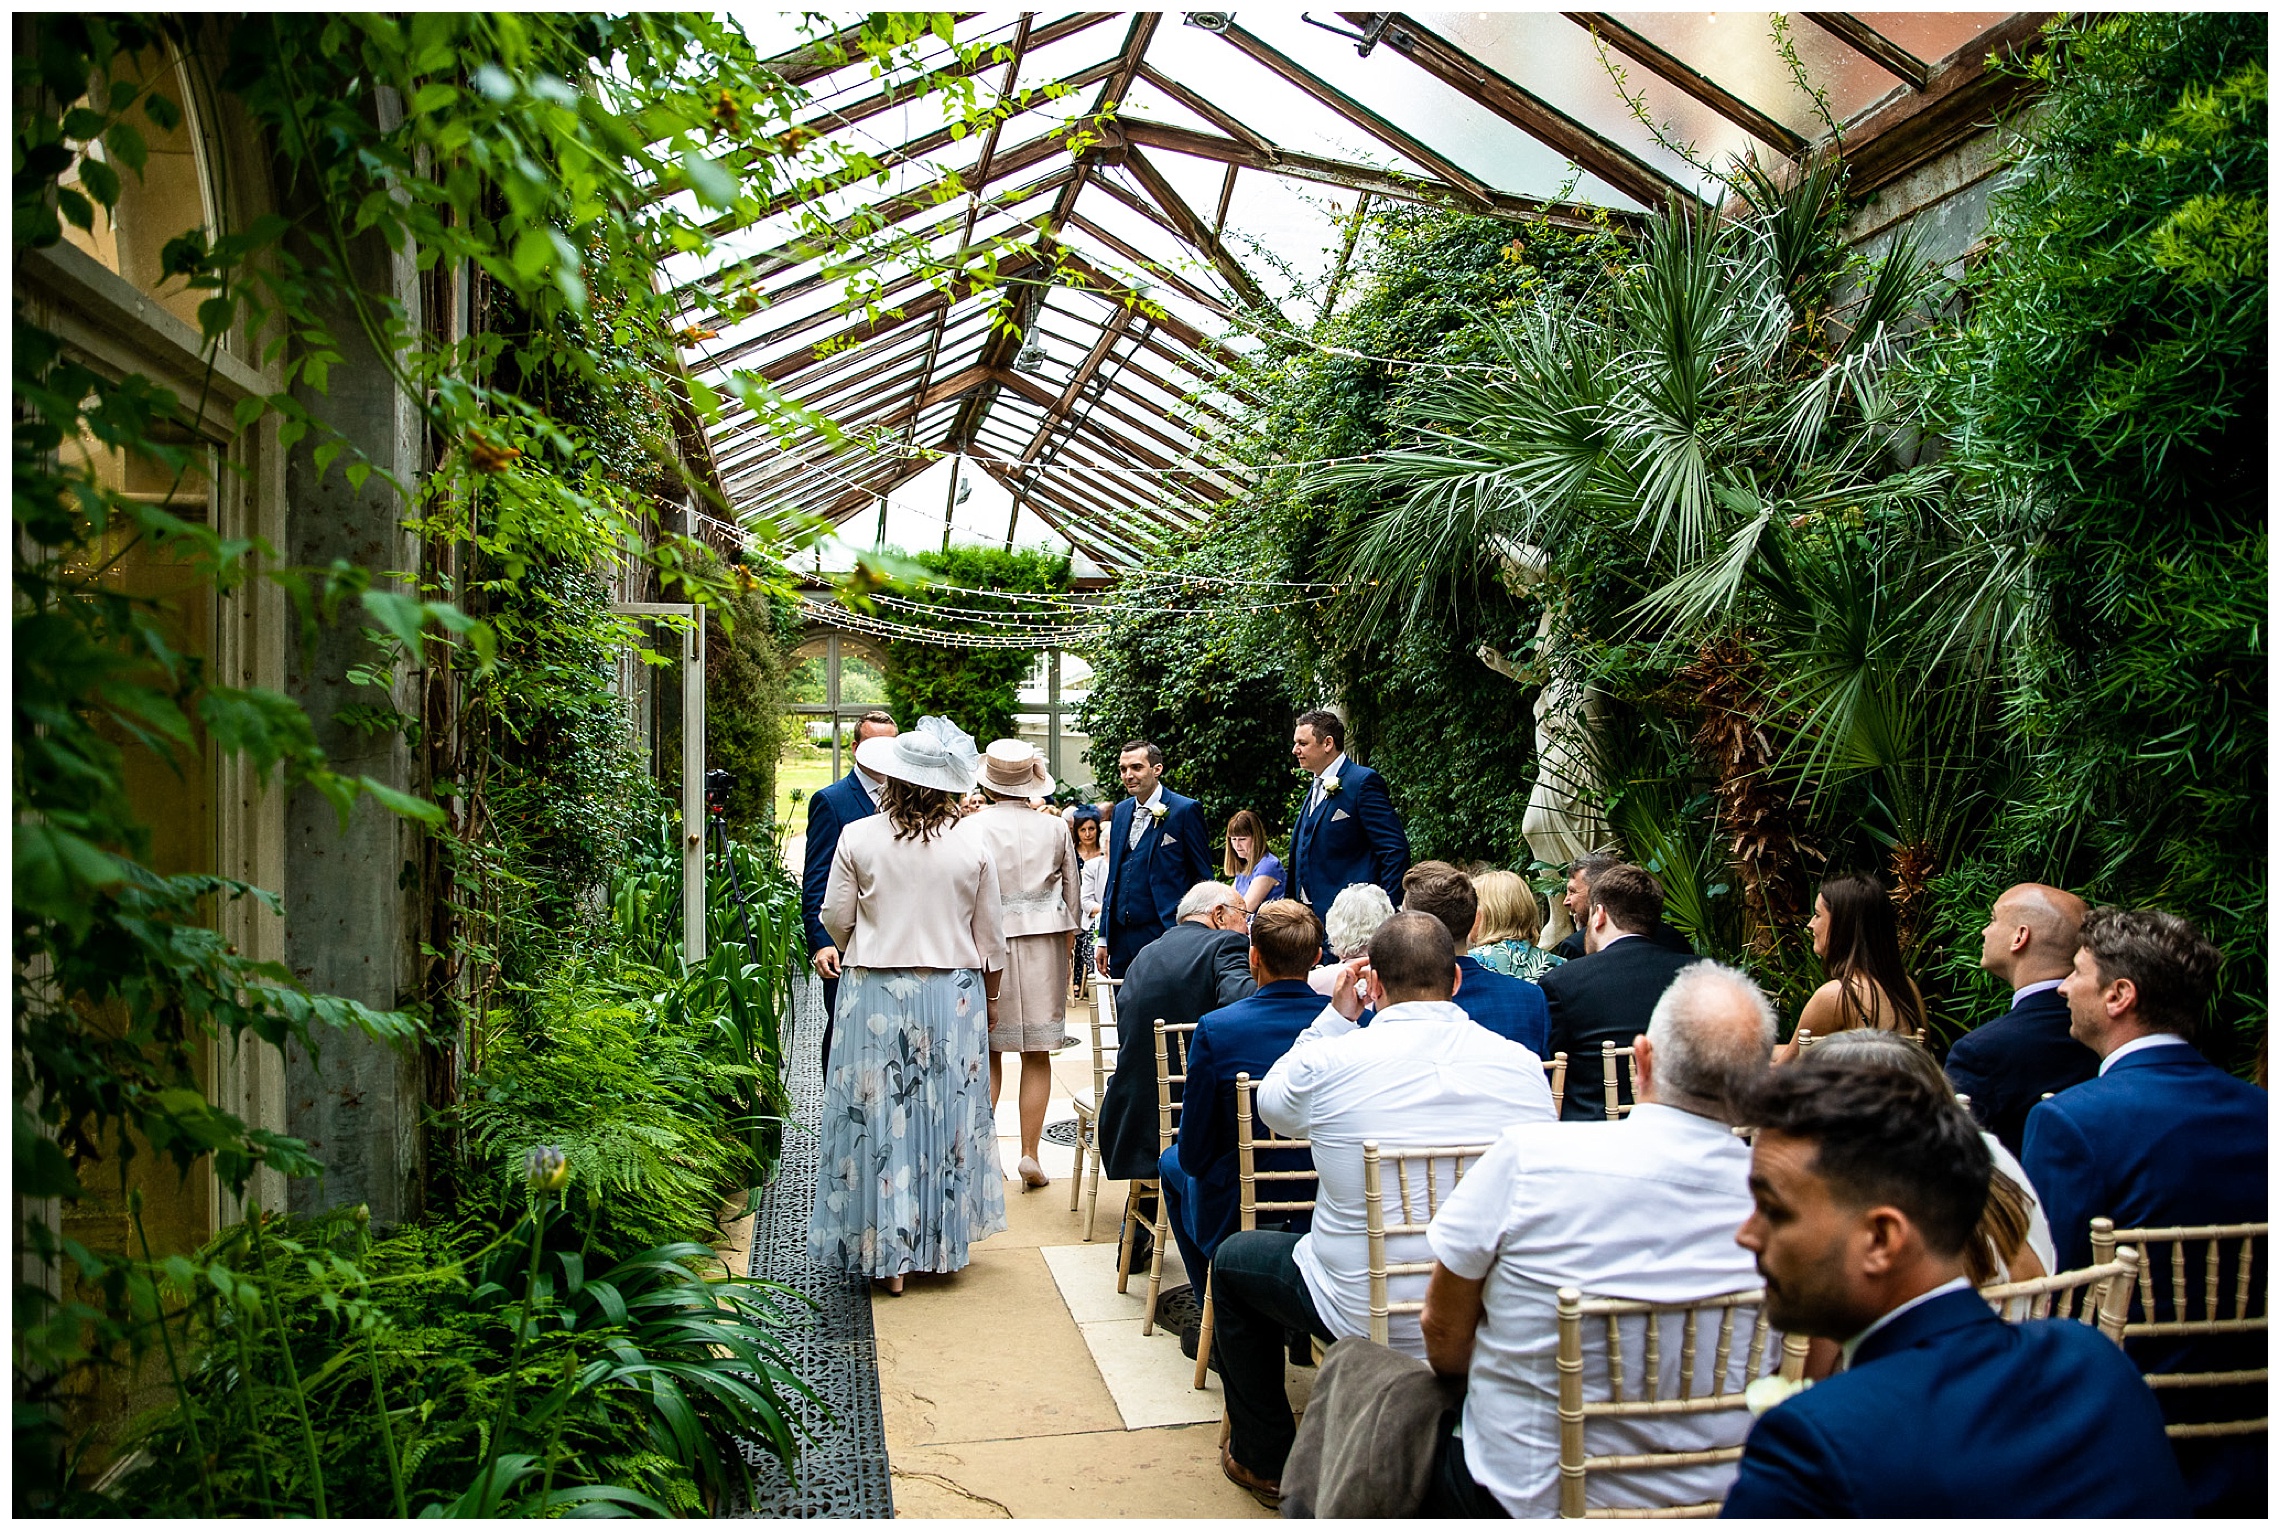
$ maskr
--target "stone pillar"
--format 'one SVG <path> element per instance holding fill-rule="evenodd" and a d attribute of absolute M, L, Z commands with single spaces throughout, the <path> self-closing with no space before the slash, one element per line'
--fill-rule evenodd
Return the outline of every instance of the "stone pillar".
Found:
<path fill-rule="evenodd" d="M 285 886 L 287 962 L 312 991 L 336 993 L 378 1009 L 393 1009 L 412 993 L 418 828 L 361 799 L 344 833 L 334 807 L 305 788 L 288 803 Z M 289 1206 L 297 1215 L 366 1202 L 379 1226 L 395 1225 L 419 1214 L 424 1189 L 424 1059 L 416 1049 L 391 1047 L 355 1033 L 319 1032 L 317 1056 L 290 1046 L 286 1064 L 287 1130 L 310 1144 L 327 1173 L 290 1183 Z M 322 569 L 339 557 L 378 572 L 418 568 L 418 547 L 402 526 L 407 508 L 378 471 L 352 490 L 344 473 L 345 453 L 320 477 L 312 456 L 321 439 L 314 433 L 295 447 L 287 461 L 287 564 Z M 374 658 L 362 631 L 372 623 L 353 600 L 319 631 L 313 647 L 289 649 L 286 691 L 305 708 L 335 771 L 412 790 L 412 754 L 401 734 L 370 735 L 336 721 L 344 706 L 382 698 L 345 680 L 347 668 Z M 423 473 L 424 425 L 346 306 L 327 317 L 341 355 L 322 393 L 296 382 L 295 395 L 313 415 L 402 482 L 416 485 Z M 412 254 L 391 252 L 376 235 L 355 243 L 353 280 L 364 293 L 400 302 L 417 322 L 422 293 Z M 399 674 L 396 705 L 417 712 L 415 677 Z"/>

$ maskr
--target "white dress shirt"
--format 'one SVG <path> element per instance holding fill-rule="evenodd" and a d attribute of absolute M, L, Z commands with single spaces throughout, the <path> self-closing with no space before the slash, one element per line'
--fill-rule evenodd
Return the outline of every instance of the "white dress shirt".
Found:
<path fill-rule="evenodd" d="M 1856 1352 L 1868 1338 L 1907 1312 L 1951 1292 L 1972 1290 L 1968 1277 L 1958 1276 L 1895 1306 L 1841 1345 L 1841 1370 L 1850 1370 Z"/>
<path fill-rule="evenodd" d="M 1347 762 L 1342 750 L 1317 774 L 1309 795 L 1305 810 L 1310 812 L 1321 803 L 1325 795 L 1323 784 L 1325 777 L 1342 774 Z"/>
<path fill-rule="evenodd" d="M 2035 995 L 2058 988 L 2064 979 L 2049 979 L 2026 984 L 2014 990 L 2010 1008 L 2014 1009 L 2026 999 Z"/>
<path fill-rule="evenodd" d="M 2174 1033 L 2160 1032 L 2142 1036 L 2124 1044 L 2105 1056 L 2101 1062 L 2098 1072 L 2101 1077 L 2119 1060 L 2133 1053 L 2164 1046 L 2189 1046 L 2187 1039 Z"/>
<path fill-rule="evenodd" d="M 860 784 L 868 796 L 875 810 L 880 809 L 884 783 L 882 779 L 873 776 L 857 765 L 853 770 Z"/>
<path fill-rule="evenodd" d="M 1734 1233 L 1751 1214 L 1750 1151 L 1723 1122 L 1667 1106 L 1642 1102 L 1621 1122 L 1516 1126 L 1474 1167 L 1435 1217 L 1427 1234 L 1434 1258 L 1456 1275 L 1485 1281 L 1462 1424 L 1466 1467 L 1515 1518 L 1554 1516 L 1558 1505 L 1557 1291 L 1572 1285 L 1587 1296 L 1679 1303 L 1762 1286 L 1752 1255 L 1734 1243 Z M 1740 1412 L 1593 1421 L 1585 1442 L 1589 1454 L 1721 1449 L 1742 1444 L 1751 1420 Z M 1698 1503 L 1724 1496 L 1738 1469 L 1730 1463 L 1612 1474 L 1589 1480 L 1592 1505 L 1628 1506 Z M 1726 1384 L 1736 1391 L 1755 1375 L 1752 1358 L 1765 1353 L 1764 1334 L 1738 1313 Z M 1583 1326 L 1585 1397 L 1607 1399 L 1605 1320 L 1590 1320 Z M 1645 1315 L 1620 1321 L 1627 1397 L 1642 1397 Z M 1683 1344 L 1683 1320 L 1666 1314 L 1660 1342 L 1662 1397 L 1676 1397 Z M 1696 1394 L 1714 1382 L 1717 1327 L 1705 1318 L 1697 1334 Z"/>
<path fill-rule="evenodd" d="M 1294 1257 L 1320 1316 L 1335 1338 L 1368 1336 L 1369 1286 L 1362 1144 L 1370 1139 L 1385 1147 L 1486 1145 L 1514 1124 L 1555 1120 L 1543 1064 L 1534 1053 L 1479 1026 L 1456 1004 L 1444 1001 L 1395 1004 L 1378 1012 L 1372 1025 L 1361 1029 L 1330 1012 L 1316 1022 L 1266 1074 L 1257 1095 L 1257 1115 L 1277 1132 L 1310 1139 L 1319 1188 L 1311 1232 L 1299 1241 Z M 1423 1342 L 1414 1313 L 1391 1318 L 1389 1341 L 1398 1350 L 1422 1358 Z M 1388 1263 L 1426 1260 L 1422 1234 L 1387 1240 Z M 1425 1276 L 1393 1277 L 1388 1297 L 1395 1302 L 1422 1298 Z M 1384 1182 L 1389 1222 L 1400 1220 L 1398 1193 L 1389 1174 Z M 1413 1194 L 1422 1191 L 1422 1167 L 1416 1167 Z"/>

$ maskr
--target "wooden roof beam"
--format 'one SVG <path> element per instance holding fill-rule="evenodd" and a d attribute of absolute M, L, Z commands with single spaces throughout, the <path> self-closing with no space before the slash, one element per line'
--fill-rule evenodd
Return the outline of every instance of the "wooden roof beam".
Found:
<path fill-rule="evenodd" d="M 1151 66 L 1142 64 L 1140 78 L 1218 128 L 1230 137 L 1270 156 L 1277 152 L 1274 144 L 1204 96 Z"/>
<path fill-rule="evenodd" d="M 1926 88 L 1931 72 L 1929 65 L 1849 13 L 1804 12 L 1798 14 L 1918 92 Z"/>
<path fill-rule="evenodd" d="M 1551 147 L 1651 210 L 1673 199 L 1683 206 L 1700 206 L 1702 198 L 1670 176 L 1531 93 L 1506 76 L 1415 21 L 1408 13 L 1394 13 L 1380 37 L 1385 45 L 1456 91 Z M 1349 21 L 1374 19 L 1374 13 L 1338 13 Z"/>
<path fill-rule="evenodd" d="M 1464 188 L 1439 181 L 1417 178 L 1368 166 L 1272 147 L 1262 150 L 1242 142 L 1171 125 L 1127 118 L 1116 125 L 1116 133 L 1129 143 L 1355 191 L 1367 191 L 1404 201 L 1434 206 L 1456 205 L 1516 219 L 1544 217 L 1559 227 L 1580 230 L 1596 227 L 1593 209 L 1577 204 L 1555 203 L 1489 190 L 1486 205 Z M 1609 215 L 1619 223 L 1635 222 L 1634 215 L 1615 210 Z"/>
<path fill-rule="evenodd" d="M 1614 49 L 1786 157 L 1795 159 L 1808 148 L 1808 139 L 1732 93 L 1608 13 L 1562 13 Z"/>
<path fill-rule="evenodd" d="M 1479 211 L 1491 211 L 1496 190 L 1392 121 L 1339 89 L 1233 21 L 1216 35 L 1332 111 L 1462 191 Z"/>
<path fill-rule="evenodd" d="M 885 314 L 850 325 L 816 344 L 829 348 L 821 355 L 815 354 L 817 347 L 810 347 L 756 369 L 759 375 L 776 384 L 831 359 L 839 351 L 891 332 L 983 290 L 990 290 L 970 277 L 955 282 L 948 293 L 938 289 L 923 294 L 905 306 L 898 315 Z M 1023 251 L 996 269 L 995 277 L 1002 278 L 1027 271 L 1043 264 L 1033 251 Z"/>
<path fill-rule="evenodd" d="M 1132 318 L 1132 309 L 1120 308 L 1115 316 L 1101 331 L 1099 336 L 1048 413 L 1045 422 L 1033 436 L 1020 455 L 1025 459 L 1030 458 L 1068 418 L 1070 409 L 1096 374 L 1118 340 L 1122 337 Z"/>
<path fill-rule="evenodd" d="M 1244 302 L 1256 309 L 1272 309 L 1269 298 L 1221 241 L 1185 201 L 1157 167 L 1136 148 L 1127 156 L 1126 167 L 1174 224 L 1183 240 L 1208 259 Z"/>
<path fill-rule="evenodd" d="M 1217 311 L 1225 307 L 1221 299 L 1199 287 L 1168 265 L 1147 255 L 1120 237 L 1078 213 L 1071 216 L 1071 225 L 1136 265 L 1152 280 L 1163 282 L 1197 305 Z M 1104 180 L 1099 186 L 1104 191 L 1110 189 Z"/>

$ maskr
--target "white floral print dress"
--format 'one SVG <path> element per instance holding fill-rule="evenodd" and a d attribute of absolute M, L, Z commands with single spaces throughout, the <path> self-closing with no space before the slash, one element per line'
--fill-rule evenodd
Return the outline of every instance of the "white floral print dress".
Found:
<path fill-rule="evenodd" d="M 821 1264 L 882 1278 L 918 1271 L 952 1272 L 967 1265 L 969 1243 L 1006 1229 L 1005 1193 L 988 1093 L 986 995 L 979 971 L 847 968 L 841 982 L 825 1081 L 817 1193 L 809 1232 L 811 1253 Z"/>

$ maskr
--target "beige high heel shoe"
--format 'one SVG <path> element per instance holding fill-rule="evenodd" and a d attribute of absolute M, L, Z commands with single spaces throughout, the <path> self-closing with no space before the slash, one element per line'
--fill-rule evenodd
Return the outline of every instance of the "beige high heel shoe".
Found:
<path fill-rule="evenodd" d="M 1018 1161 L 1017 1172 L 1023 1183 L 1025 1192 L 1050 1185 L 1050 1181 L 1035 1158 L 1025 1155 Z"/>

